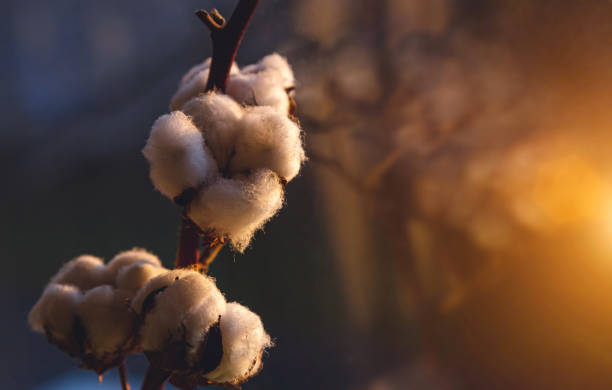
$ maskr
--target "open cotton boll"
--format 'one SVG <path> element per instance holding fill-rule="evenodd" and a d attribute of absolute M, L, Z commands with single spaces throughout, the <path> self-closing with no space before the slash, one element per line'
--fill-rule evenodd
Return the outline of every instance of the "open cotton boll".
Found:
<path fill-rule="evenodd" d="M 291 120 L 268 107 L 254 107 L 249 109 L 240 121 L 234 156 L 230 162 L 230 172 L 241 172 L 261 168 L 267 168 L 272 170 L 288 182 L 298 174 L 302 163 L 305 159 L 305 155 L 302 145 L 300 128 Z"/>
<path fill-rule="evenodd" d="M 191 312 L 185 317 L 184 322 L 186 332 L 185 337 L 185 341 L 188 345 L 187 354 L 187 361 L 193 366 L 196 362 L 198 350 L 206 335 L 211 325 L 217 322 L 221 316 L 225 313 L 226 306 L 226 302 L 222 293 L 218 289 L 210 292 L 197 308 Z"/>
<path fill-rule="evenodd" d="M 168 270 L 158 265 L 154 265 L 146 262 L 137 262 L 139 263 L 132 264 L 126 267 L 121 268 L 116 280 L 116 285 L 118 289 L 134 294 L 151 279 L 159 275 L 168 271 Z"/>
<path fill-rule="evenodd" d="M 49 331 L 53 337 L 60 339 L 66 339 L 72 334 L 77 308 L 83 297 L 82 293 L 77 287 L 70 285 L 50 284 L 45 289 L 43 293 L 29 314 L 28 321 L 32 329 L 37 332 L 45 333 L 45 331 Z"/>
<path fill-rule="evenodd" d="M 195 187 L 215 177 L 218 173 L 217 165 L 213 157 L 205 144 L 200 131 L 185 114 L 179 111 L 175 111 L 159 118 L 154 124 L 149 138 L 142 152 L 150 163 L 150 177 L 155 187 L 163 194 L 172 200 L 186 189 Z"/>
<path fill-rule="evenodd" d="M 258 63 L 244 67 L 241 74 L 267 72 L 274 72 L 278 74 L 280 78 L 281 86 L 284 88 L 289 88 L 295 86 L 295 80 L 293 72 L 285 57 L 281 56 L 277 53 L 273 53 L 262 58 Z"/>
<path fill-rule="evenodd" d="M 238 102 L 245 105 L 266 106 L 272 107 L 285 115 L 289 113 L 290 102 L 286 91 L 282 84 L 282 81 L 277 73 L 271 73 L 265 72 L 261 73 L 239 74 L 234 76 L 229 80 L 227 88 L 227 94 L 231 96 Z"/>
<path fill-rule="evenodd" d="M 191 68 L 183 77 L 180 83 L 177 91 L 172 98 L 170 104 L 170 110 L 181 110 L 184 104 L 193 98 L 201 94 L 205 91 L 208 79 L 211 61 L 210 58 L 201 63 Z M 230 70 L 230 76 L 237 74 L 241 71 L 238 66 L 234 61 Z"/>
<path fill-rule="evenodd" d="M 220 322 L 223 350 L 223 355 L 219 366 L 209 373 L 205 374 L 205 377 L 215 382 L 237 384 L 257 373 L 261 365 L 261 357 L 266 348 L 273 346 L 269 336 L 265 331 L 259 316 L 240 304 L 233 302 L 227 304 L 225 313 L 221 318 Z"/>
<path fill-rule="evenodd" d="M 140 331 L 141 339 L 141 344 L 145 351 L 156 351 L 161 349 L 171 340 L 185 336 L 182 324 L 186 316 L 208 299 L 210 295 L 221 295 L 211 278 L 191 270 L 175 270 L 150 280 L 152 286 L 162 285 L 150 291 L 150 286 L 146 285 L 143 289 L 155 294 L 152 307 L 148 308 Z M 135 304 L 140 304 L 141 297 L 137 296 Z M 144 310 L 141 305 L 140 311 Z"/>
<path fill-rule="evenodd" d="M 83 291 L 88 290 L 104 283 L 106 279 L 106 269 L 103 260 L 97 257 L 89 255 L 82 255 L 63 265 L 55 276 L 52 276 L 51 283 L 74 285 Z"/>
<path fill-rule="evenodd" d="M 221 178 L 200 192 L 190 205 L 189 217 L 203 230 L 214 230 L 218 235 L 226 236 L 230 239 L 234 248 L 239 251 L 243 251 L 248 245 L 254 233 L 258 229 L 281 208 L 283 201 L 283 191 L 277 175 L 272 171 L 265 169 L 260 169 L 243 179 L 231 179 Z"/>
<path fill-rule="evenodd" d="M 193 122 L 202 132 L 207 144 L 219 167 L 224 168 L 233 152 L 237 128 L 237 124 L 243 113 L 243 108 L 231 98 L 224 94 L 213 93 L 212 92 L 200 96 L 191 100 L 184 105 L 183 112 L 191 117 Z"/>
<path fill-rule="evenodd" d="M 136 318 L 132 311 L 130 310 L 127 302 L 128 296 L 108 285 L 103 285 L 88 291 L 84 296 L 78 307 L 78 314 L 86 333 L 87 339 L 96 356 L 101 357 L 105 354 L 115 353 L 125 346 L 127 341 L 133 332 Z"/>
<path fill-rule="evenodd" d="M 141 248 L 133 248 L 133 249 L 121 252 L 116 255 L 107 263 L 106 268 L 110 283 L 114 283 L 119 273 L 125 268 L 137 263 L 146 263 L 156 267 L 162 267 L 161 262 L 157 256 Z"/>

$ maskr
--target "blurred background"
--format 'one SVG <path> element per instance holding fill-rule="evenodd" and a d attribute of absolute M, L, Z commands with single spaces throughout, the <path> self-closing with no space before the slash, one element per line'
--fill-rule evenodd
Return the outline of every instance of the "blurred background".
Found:
<path fill-rule="evenodd" d="M 293 0 L 262 0 L 236 59 L 244 66 L 275 50 L 288 57 L 299 80 L 296 99 L 310 159 L 301 176 L 287 187 L 287 207 L 261 231 L 243 256 L 224 249 L 210 270 L 229 300 L 237 300 L 259 313 L 277 345 L 265 360 L 265 369 L 245 389 L 346 389 L 363 390 L 424 389 L 610 389 L 612 382 L 612 2 L 604 0 Z M 210 55 L 209 33 L 193 14 L 194 9 L 215 7 L 228 17 L 236 1 L 143 1 L 11 0 L 3 2 L 0 27 L 2 39 L 0 169 L 2 174 L 0 254 L 5 268 L 0 275 L 0 302 L 8 306 L 0 324 L 2 338 L 0 387 L 4 389 L 119 389 L 113 372 L 99 385 L 95 374 L 77 370 L 74 361 L 28 329 L 26 316 L 49 278 L 61 264 L 84 252 L 107 258 L 136 245 L 157 253 L 169 267 L 173 262 L 180 211 L 152 188 L 141 149 L 154 120 L 166 111 L 182 73 Z M 147 362 L 137 356 L 128 361 L 133 386 L 137 388 Z"/>

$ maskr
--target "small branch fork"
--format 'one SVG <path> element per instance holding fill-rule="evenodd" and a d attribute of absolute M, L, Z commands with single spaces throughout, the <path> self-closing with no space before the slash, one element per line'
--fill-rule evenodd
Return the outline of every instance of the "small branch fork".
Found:
<path fill-rule="evenodd" d="M 209 12 L 205 10 L 199 10 L 194 13 L 210 29 L 212 44 L 212 60 L 209 75 L 205 92 L 212 91 L 225 92 L 231 68 L 238 49 L 254 12 L 260 0 L 239 0 L 228 22 L 215 8 Z M 225 243 L 224 239 L 208 234 L 202 234 L 198 227 L 188 217 L 189 205 L 187 204 L 184 209 L 179 236 L 179 242 L 176 260 L 176 267 L 187 267 L 202 262 L 204 272 Z M 201 258 L 199 252 L 200 236 L 204 236 L 203 252 Z"/>
<path fill-rule="evenodd" d="M 199 10 L 194 13 L 207 26 L 210 31 L 212 43 L 212 60 L 205 92 L 214 91 L 225 92 L 231 68 L 237 52 L 253 14 L 260 0 L 239 0 L 230 18 L 227 22 L 215 8 L 210 12 L 203 10 Z M 189 218 L 189 199 L 185 199 L 179 236 L 177 254 L 175 264 L 177 268 L 182 267 L 199 266 L 201 271 L 206 273 L 209 266 L 225 243 L 225 239 L 216 235 L 202 232 L 200 228 Z M 170 373 L 149 365 L 148 369 L 140 390 L 162 390 Z M 121 377 L 125 375 L 125 367 L 120 365 L 119 372 Z M 125 383 L 122 378 L 123 390 L 129 390 L 126 377 Z M 203 236 L 203 244 L 202 253 L 200 256 L 200 240 Z"/>

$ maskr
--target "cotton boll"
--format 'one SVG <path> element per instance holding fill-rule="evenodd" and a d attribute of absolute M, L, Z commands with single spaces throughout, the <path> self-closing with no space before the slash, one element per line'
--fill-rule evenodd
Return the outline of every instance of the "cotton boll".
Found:
<path fill-rule="evenodd" d="M 104 285 L 95 288 L 87 292 L 80 303 L 78 309 L 78 314 L 86 333 L 87 339 L 95 355 L 101 357 L 105 354 L 116 353 L 125 345 L 133 332 L 136 318 L 134 314 L 129 309 L 128 301 L 128 296 L 108 285 Z"/>
<path fill-rule="evenodd" d="M 114 283 L 119 273 L 125 268 L 137 263 L 146 263 L 156 267 L 162 267 L 161 262 L 157 256 L 141 248 L 135 248 L 131 250 L 120 252 L 107 263 L 106 267 L 110 283 Z"/>
<path fill-rule="evenodd" d="M 266 106 L 272 107 L 285 115 L 288 114 L 290 105 L 289 98 L 285 89 L 282 85 L 282 81 L 276 73 L 261 73 L 257 74 L 240 74 L 231 78 L 227 87 L 227 94 L 231 96 L 238 102 L 245 105 Z"/>
<path fill-rule="evenodd" d="M 106 279 L 106 269 L 102 259 L 89 255 L 82 255 L 74 259 L 63 265 L 55 276 L 51 279 L 51 283 L 73 285 L 84 291 L 92 288 L 104 283 Z"/>
<path fill-rule="evenodd" d="M 269 336 L 265 331 L 259 316 L 240 304 L 233 302 L 227 304 L 225 314 L 221 317 L 220 324 L 223 348 L 223 356 L 219 365 L 216 369 L 205 375 L 207 379 L 220 383 L 238 384 L 258 372 L 261 365 L 261 356 L 265 349 L 273 345 Z"/>
<path fill-rule="evenodd" d="M 145 262 L 137 262 L 139 263 L 132 264 L 126 267 L 121 268 L 116 280 L 116 285 L 118 289 L 126 291 L 133 295 L 135 293 L 151 279 L 159 275 L 168 271 L 168 270 L 162 267 Z"/>
<path fill-rule="evenodd" d="M 305 159 L 305 154 L 302 145 L 300 128 L 291 120 L 268 107 L 253 107 L 247 111 L 240 122 L 239 131 L 235 148 L 235 155 L 230 162 L 230 172 L 241 172 L 261 168 L 267 168 L 272 170 L 288 182 L 298 174 L 302 163 Z"/>
<path fill-rule="evenodd" d="M 218 172 L 217 165 L 208 148 L 205 144 L 201 133 L 186 115 L 179 111 L 175 111 L 159 118 L 154 124 L 149 138 L 142 152 L 150 163 L 150 177 L 155 187 L 163 194 L 172 200 L 186 189 L 195 187 L 215 177 Z"/>
<path fill-rule="evenodd" d="M 183 111 L 192 118 L 194 124 L 202 131 L 204 138 L 214 157 L 219 167 L 224 168 L 233 152 L 237 128 L 237 124 L 243 113 L 243 108 L 231 98 L 227 95 L 214 93 L 209 93 L 190 100 L 183 108 Z"/>
<path fill-rule="evenodd" d="M 280 56 L 277 52 L 264 57 L 256 64 L 244 67 L 242 71 L 243 74 L 252 73 L 259 73 L 263 71 L 274 72 L 278 74 L 281 86 L 284 88 L 289 88 L 295 86 L 295 80 L 293 72 L 285 57 Z"/>
<path fill-rule="evenodd" d="M 279 210 L 283 202 L 283 190 L 277 176 L 272 171 L 265 169 L 260 169 L 243 179 L 220 179 L 199 193 L 192 203 L 190 209 L 190 218 L 204 230 L 212 230 L 221 235 L 229 237 L 234 248 L 239 251 L 243 251 L 248 245 L 254 232 L 258 229 Z"/>
<path fill-rule="evenodd" d="M 202 63 L 191 68 L 183 77 L 177 91 L 171 99 L 170 110 L 181 110 L 184 104 L 193 98 L 201 94 L 206 90 L 206 86 L 208 81 L 209 71 L 211 60 L 208 59 Z M 240 73 L 240 69 L 234 61 L 230 70 L 230 76 Z"/>
<path fill-rule="evenodd" d="M 143 312 L 142 305 L 149 294 L 157 292 L 154 298 L 154 303 L 145 314 L 144 322 L 141 328 L 141 344 L 145 351 L 157 351 L 174 338 L 184 337 L 183 321 L 188 314 L 206 301 L 211 294 L 215 295 L 220 293 L 212 280 L 196 271 L 186 270 L 175 270 L 151 280 L 143 289 L 151 292 L 142 298 L 139 294 L 135 299 L 135 305 L 140 305 L 140 312 Z M 160 287 L 165 289 L 159 291 Z"/>
<path fill-rule="evenodd" d="M 54 337 L 60 339 L 67 339 L 72 334 L 77 308 L 83 297 L 82 293 L 77 287 L 69 285 L 51 284 L 44 290 L 42 295 L 29 313 L 28 320 L 31 327 L 34 331 L 44 333 L 46 329 Z"/>
<path fill-rule="evenodd" d="M 192 366 L 197 358 L 197 351 L 210 327 L 219 320 L 219 316 L 221 316 L 225 313 L 226 303 L 224 296 L 219 290 L 215 289 L 210 292 L 197 308 L 188 314 L 185 318 L 184 323 L 186 331 L 185 337 L 185 341 L 189 347 L 187 351 L 187 359 Z"/>

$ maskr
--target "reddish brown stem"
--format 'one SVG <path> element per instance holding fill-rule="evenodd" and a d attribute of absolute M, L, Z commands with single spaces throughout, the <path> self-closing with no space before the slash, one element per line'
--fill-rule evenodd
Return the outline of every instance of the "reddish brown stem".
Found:
<path fill-rule="evenodd" d="M 231 67 L 239 47 L 259 0 L 240 0 L 227 23 L 216 9 L 210 12 L 203 10 L 196 11 L 196 14 L 205 25 L 210 29 L 213 48 L 212 59 L 206 91 L 218 90 L 225 93 Z M 176 259 L 176 267 L 187 267 L 198 263 L 200 239 L 198 227 L 188 218 L 188 206 L 185 206 L 179 236 L 179 242 Z M 205 271 L 223 245 L 223 241 L 216 238 L 212 239 L 206 238 L 204 245 L 204 251 L 202 261 Z"/>
<path fill-rule="evenodd" d="M 200 20 L 211 30 L 212 48 L 212 59 L 206 91 L 218 90 L 222 92 L 225 92 L 230 70 L 238 49 L 254 12 L 260 0 L 239 0 L 227 24 L 222 16 L 215 10 L 210 13 L 204 10 L 195 11 Z"/>
<path fill-rule="evenodd" d="M 129 390 L 131 389 L 128 381 L 127 371 L 125 362 L 122 362 L 118 367 L 118 373 L 121 384 L 122 390 Z"/>
<path fill-rule="evenodd" d="M 200 230 L 194 222 L 192 222 L 188 216 L 189 206 L 186 206 L 183 211 L 182 220 L 179 235 L 179 244 L 175 264 L 177 268 L 187 267 L 198 262 L 200 241 Z"/>
<path fill-rule="evenodd" d="M 149 365 L 142 384 L 141 390 L 163 390 L 166 381 L 171 374 L 167 371 L 162 370 L 151 365 Z"/>
<path fill-rule="evenodd" d="M 202 251 L 199 261 L 201 268 L 200 268 L 203 273 L 207 273 L 210 265 L 225 244 L 225 240 L 214 235 L 206 235 L 204 239 Z"/>

